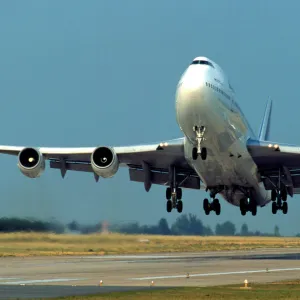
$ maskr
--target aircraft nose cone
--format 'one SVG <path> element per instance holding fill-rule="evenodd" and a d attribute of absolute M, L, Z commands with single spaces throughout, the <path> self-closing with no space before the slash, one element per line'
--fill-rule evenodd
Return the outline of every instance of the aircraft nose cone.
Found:
<path fill-rule="evenodd" d="M 189 102 L 193 102 L 197 99 L 200 100 L 205 90 L 206 84 L 206 79 L 203 73 L 204 72 L 196 72 L 199 70 L 193 71 L 195 70 L 191 70 L 184 76 L 178 87 L 177 92 L 177 100 L 184 103 Z"/>
<path fill-rule="evenodd" d="M 207 113 L 208 104 L 206 80 L 204 72 L 197 72 L 192 69 L 190 73 L 189 70 L 183 78 L 178 87 L 176 97 L 176 110 L 177 122 L 184 133 L 188 136 L 192 136 L 193 132 L 192 131 L 194 125 L 189 123 L 193 120 L 198 120 L 201 124 L 202 116 Z"/>
<path fill-rule="evenodd" d="M 199 70 L 195 69 L 191 69 L 187 71 L 185 75 L 182 79 L 181 84 L 181 88 L 185 89 L 187 91 L 193 92 L 194 90 L 198 91 L 198 89 L 202 86 L 205 81 L 205 73 Z"/>

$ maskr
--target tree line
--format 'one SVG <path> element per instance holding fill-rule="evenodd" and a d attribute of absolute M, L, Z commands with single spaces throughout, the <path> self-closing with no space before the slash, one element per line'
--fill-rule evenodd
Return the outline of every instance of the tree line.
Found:
<path fill-rule="evenodd" d="M 5 218 L 0 218 L 0 232 L 52 232 L 60 234 L 65 232 L 65 225 L 64 225 L 59 222 L 55 220 L 49 221 L 43 221 L 34 219 L 30 219 L 16 218 L 15 217 L 9 218 L 3 217 Z"/>
<path fill-rule="evenodd" d="M 213 230 L 210 226 L 205 226 L 201 220 L 195 214 L 183 214 L 178 217 L 174 223 L 170 226 L 165 218 L 161 218 L 155 225 L 141 225 L 137 222 L 110 225 L 108 229 L 111 232 L 117 232 L 127 234 L 142 234 L 165 235 L 188 235 L 209 236 L 213 235 L 224 236 L 232 236 L 236 235 L 241 236 L 280 236 L 280 228 L 276 225 L 273 233 L 264 233 L 260 231 L 250 231 L 246 223 L 241 226 L 240 230 L 238 230 L 233 222 L 229 221 L 217 224 Z M 100 232 L 103 230 L 101 222 L 91 225 L 84 225 L 74 221 L 67 224 L 63 224 L 55 220 L 48 221 L 44 221 L 32 219 L 12 218 L 0 218 L 0 232 L 52 232 L 60 234 L 60 233 L 73 232 L 81 234 L 86 234 Z"/>
<path fill-rule="evenodd" d="M 238 231 L 234 223 L 230 221 L 226 221 L 223 223 L 217 223 L 214 229 L 209 226 L 205 226 L 201 220 L 196 215 L 190 214 L 183 214 L 177 218 L 175 222 L 170 226 L 165 218 L 161 218 L 156 225 L 140 225 L 136 222 L 114 226 L 113 230 L 121 233 L 134 234 L 143 234 L 176 235 L 190 235 L 211 236 L 211 235 L 224 236 L 280 236 L 280 232 L 279 227 L 275 225 L 273 233 L 265 233 L 257 230 L 255 231 L 250 231 L 247 224 L 245 222 Z"/>

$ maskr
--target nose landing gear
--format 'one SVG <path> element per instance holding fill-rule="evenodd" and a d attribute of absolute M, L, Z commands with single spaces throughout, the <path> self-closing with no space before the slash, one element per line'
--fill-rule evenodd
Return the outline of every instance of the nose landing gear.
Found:
<path fill-rule="evenodd" d="M 197 127 L 199 126 L 194 126 L 193 129 L 194 133 L 195 131 L 196 137 L 197 147 L 194 147 L 192 151 L 192 156 L 193 160 L 197 160 L 198 156 L 200 155 L 202 160 L 206 160 L 207 156 L 207 150 L 204 146 L 202 149 L 201 144 L 204 139 L 205 127 L 203 126 Z"/>

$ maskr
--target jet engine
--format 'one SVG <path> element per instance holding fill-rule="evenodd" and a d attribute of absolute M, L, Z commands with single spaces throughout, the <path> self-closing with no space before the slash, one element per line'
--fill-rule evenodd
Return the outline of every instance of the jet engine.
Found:
<path fill-rule="evenodd" d="M 118 170 L 119 166 L 119 162 L 116 154 L 114 150 L 108 147 L 99 147 L 94 150 L 94 151 L 91 156 L 91 165 L 95 174 L 104 178 L 112 177 Z"/>
<path fill-rule="evenodd" d="M 21 172 L 26 176 L 31 178 L 35 178 L 40 176 L 43 172 L 45 169 L 45 160 L 43 156 L 40 152 L 39 150 L 32 148 L 25 148 L 19 153 L 18 160 L 18 166 Z"/>

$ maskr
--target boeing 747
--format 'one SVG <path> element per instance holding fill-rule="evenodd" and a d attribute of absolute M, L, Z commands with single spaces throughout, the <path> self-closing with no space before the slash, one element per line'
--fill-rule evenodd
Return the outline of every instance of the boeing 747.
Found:
<path fill-rule="evenodd" d="M 177 87 L 175 104 L 177 122 L 184 136 L 180 138 L 142 145 L 118 147 L 100 145 L 95 147 L 60 148 L 18 146 L 0 146 L 0 153 L 18 156 L 18 167 L 23 174 L 31 178 L 39 177 L 45 169 L 46 161 L 49 161 L 50 168 L 59 169 L 63 178 L 68 170 L 93 173 L 97 182 L 100 177 L 106 178 L 114 176 L 121 166 L 129 169 L 130 180 L 143 183 L 147 193 L 153 184 L 166 185 L 166 208 L 169 213 L 175 208 L 180 214 L 183 210 L 182 189 L 204 189 L 210 196 L 203 201 L 203 208 L 207 216 L 213 210 L 218 216 L 221 212 L 221 202 L 215 197 L 219 194 L 231 204 L 239 207 L 242 216 L 249 212 L 253 215 L 257 215 L 257 207 L 262 207 L 271 202 L 272 213 L 276 214 L 280 209 L 285 215 L 288 211 L 287 197 L 300 193 L 300 147 L 274 142 L 268 140 L 272 105 L 271 100 L 268 101 L 258 135 L 254 133 L 236 101 L 235 93 L 225 73 L 216 63 L 205 57 L 196 57 L 181 76 Z"/>

